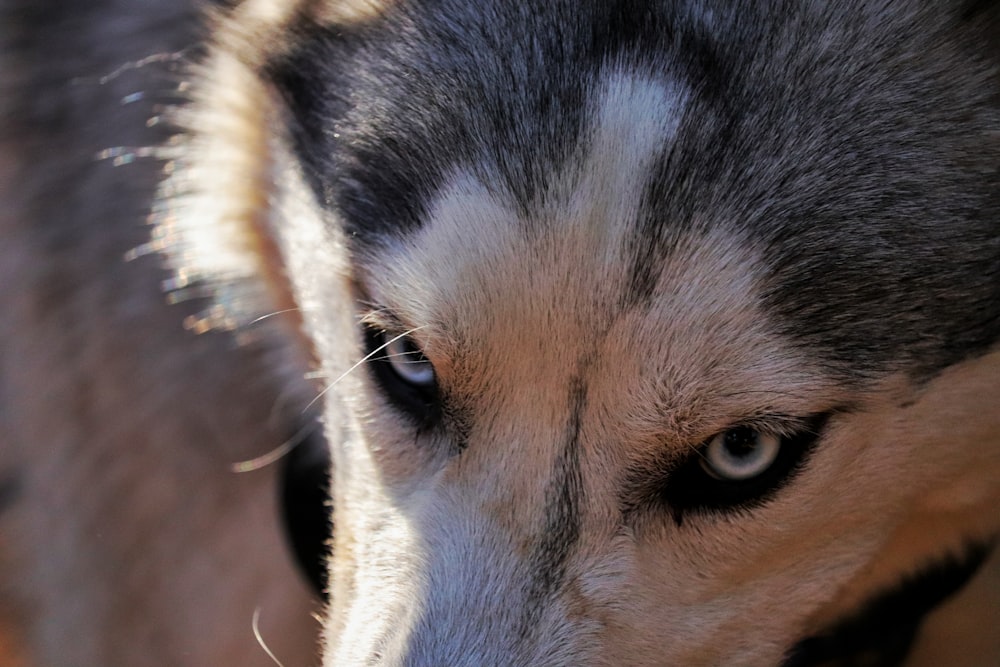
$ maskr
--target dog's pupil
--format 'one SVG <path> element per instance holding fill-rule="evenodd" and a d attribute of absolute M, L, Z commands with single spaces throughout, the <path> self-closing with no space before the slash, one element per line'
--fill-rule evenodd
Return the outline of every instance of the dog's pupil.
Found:
<path fill-rule="evenodd" d="M 751 455 L 756 448 L 758 443 L 758 433 L 752 429 L 745 427 L 729 430 L 726 434 L 724 443 L 727 450 L 735 457 L 741 458 Z"/>

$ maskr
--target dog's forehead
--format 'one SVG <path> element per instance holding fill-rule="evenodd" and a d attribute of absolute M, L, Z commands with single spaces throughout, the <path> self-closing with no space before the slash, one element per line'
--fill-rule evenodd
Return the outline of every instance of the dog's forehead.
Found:
<path fill-rule="evenodd" d="M 546 245 L 540 231 L 572 230 L 577 248 L 586 234 L 598 230 L 610 242 L 588 257 L 616 257 L 616 280 L 627 280 L 631 298 L 650 297 L 679 240 L 710 230 L 732 233 L 758 254 L 766 317 L 847 379 L 865 378 L 900 368 L 927 375 L 990 347 L 1000 334 L 1000 321 L 971 314 L 992 311 L 1000 296 L 995 238 L 997 134 L 995 108 L 996 71 L 979 66 L 963 77 L 947 76 L 940 62 L 967 62 L 958 19 L 927 21 L 925 31 L 904 30 L 922 10 L 902 2 L 890 13 L 865 4 L 740 5 L 709 12 L 692 3 L 629 4 L 557 1 L 519 9 L 520 3 L 404 2 L 380 20 L 354 29 L 320 30 L 274 70 L 290 106 L 297 151 L 315 193 L 357 251 L 360 271 L 385 248 L 417 247 L 461 205 L 468 220 L 453 222 L 453 238 L 473 238 L 522 267 Z M 503 226 L 478 221 L 494 208 Z M 602 160 L 617 161 L 620 170 L 596 169 Z M 471 241 L 452 252 L 478 253 Z M 611 279 L 590 261 L 590 275 Z M 579 195 L 588 187 L 605 188 L 591 197 Z M 601 217 L 597 206 L 612 206 L 611 216 Z M 520 232 L 537 242 L 516 244 Z M 490 238 L 505 229 L 503 243 Z M 820 40 L 813 27 L 826 26 Z"/>
<path fill-rule="evenodd" d="M 589 120 L 572 155 L 526 211 L 513 194 L 482 178 L 492 169 L 457 169 L 432 198 L 425 220 L 417 230 L 394 237 L 357 266 L 366 297 L 410 328 L 431 358 L 449 368 L 456 360 L 470 377 L 448 377 L 449 384 L 491 384 L 493 397 L 507 385 L 564 385 L 589 365 L 601 365 L 599 384 L 635 385 L 652 411 L 661 412 L 630 426 L 658 428 L 668 411 L 672 421 L 687 421 L 686 407 L 753 388 L 756 400 L 717 403 L 715 413 L 727 419 L 752 411 L 799 382 L 814 389 L 813 403 L 824 401 L 819 379 L 774 333 L 761 309 L 760 285 L 764 266 L 755 247 L 728 221 L 705 218 L 697 224 L 678 226 L 667 253 L 649 253 L 642 227 L 652 205 L 644 195 L 660 155 L 672 145 L 688 94 L 685 86 L 611 69 L 594 85 Z M 815 410 L 816 404 L 786 405 L 787 409 Z M 662 395 L 648 395 L 655 386 Z"/>
<path fill-rule="evenodd" d="M 466 295 L 482 299 L 508 292 L 515 297 L 510 305 L 529 315 L 534 299 L 557 285 L 567 308 L 594 325 L 600 318 L 596 305 L 629 301 L 630 275 L 642 244 L 638 224 L 644 213 L 644 194 L 653 164 L 673 138 L 687 95 L 682 88 L 621 71 L 610 72 L 594 85 L 587 111 L 588 122 L 565 162 L 544 177 L 545 187 L 526 203 L 504 183 L 501 164 L 481 162 L 456 166 L 430 197 L 418 229 L 384 238 L 375 252 L 359 253 L 361 270 L 371 284 L 369 291 L 379 303 L 396 302 L 411 321 L 461 320 L 470 314 L 461 312 Z M 503 304 L 491 303 L 493 312 Z"/>

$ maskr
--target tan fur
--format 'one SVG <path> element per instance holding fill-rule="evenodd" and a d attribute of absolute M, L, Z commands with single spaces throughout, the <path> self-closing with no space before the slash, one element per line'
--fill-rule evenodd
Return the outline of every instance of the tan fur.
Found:
<path fill-rule="evenodd" d="M 1000 636 L 996 633 L 982 632 L 982 624 L 993 625 L 1000 616 L 1000 555 L 994 554 L 991 560 L 967 587 L 930 616 L 921 631 L 909 667 L 934 667 L 946 664 L 962 667 L 975 667 L 995 665 L 1000 655 Z"/>
<path fill-rule="evenodd" d="M 992 407 L 1000 354 L 962 364 L 921 388 L 895 377 L 860 396 L 849 394 L 778 342 L 754 307 L 754 255 L 743 240 L 713 233 L 680 240 L 661 277 L 653 310 L 614 313 L 610 309 L 621 287 L 601 263 L 616 263 L 614 221 L 628 217 L 629 189 L 617 183 L 603 189 L 588 182 L 594 173 L 618 174 L 614 160 L 602 155 L 580 166 L 579 187 L 553 199 L 572 213 L 538 222 L 545 231 L 526 237 L 516 223 L 516 212 L 467 176 L 455 177 L 431 213 L 432 223 L 413 240 L 365 267 L 365 294 L 400 317 L 434 364 L 444 390 L 475 418 L 469 450 L 440 483 L 467 489 L 461 500 L 477 509 L 407 507 L 391 524 L 425 536 L 437 533 L 431 524 L 475 521 L 503 536 L 490 541 L 509 545 L 515 563 L 525 527 L 538 524 L 544 487 L 567 412 L 561 387 L 581 372 L 589 390 L 581 443 L 589 523 L 595 531 L 617 510 L 606 502 L 616 499 L 625 463 L 655 456 L 663 447 L 682 452 L 741 418 L 769 412 L 808 414 L 853 401 L 856 409 L 837 418 L 807 473 L 770 505 L 736 521 L 692 519 L 686 531 L 653 524 L 638 542 L 592 532 L 575 563 L 565 603 L 575 616 L 603 619 L 602 647 L 625 664 L 774 664 L 781 654 L 715 639 L 742 634 L 749 617 L 778 652 L 797 637 L 853 611 L 853 606 L 929 561 L 961 548 L 967 538 L 987 539 L 998 527 L 995 513 L 1000 475 L 994 452 L 1000 421 Z M 439 474 L 441 443 L 413 443 L 408 429 L 384 413 L 366 427 L 373 460 L 364 467 L 390 488 L 406 487 L 409 478 Z M 370 598 L 363 583 L 346 609 L 369 609 L 384 591 L 406 589 L 420 570 L 395 577 L 379 569 Z M 413 546 L 386 554 L 396 571 L 433 566 L 434 554 L 406 557 Z M 365 638 L 348 625 L 329 664 L 341 664 Z M 607 237 L 591 238 L 588 212 L 599 211 Z M 815 625 L 801 626 L 795 617 L 812 608 Z M 371 632 L 375 618 L 345 613 Z M 478 231 L 474 246 L 459 230 L 471 227 Z M 657 643 L 665 628 L 672 628 L 669 647 Z M 727 555 L 736 551 L 743 566 L 734 567 Z M 361 543 L 380 542 L 378 530 Z M 986 598 L 986 609 L 996 610 L 996 598 Z M 495 563 L 500 573 L 517 566 Z M 434 593 L 412 591 L 414 600 Z"/>
<path fill-rule="evenodd" d="M 791 643 L 852 611 L 926 562 L 999 530 L 996 399 L 1000 352 L 959 364 L 919 386 L 900 374 L 849 390 L 778 334 L 761 304 L 763 252 L 729 220 L 704 219 L 676 239 L 656 281 L 651 307 L 621 307 L 629 238 L 643 184 L 635 177 L 676 130 L 662 109 L 685 107 L 690 91 L 610 68 L 595 85 L 593 133 L 546 189 L 531 219 L 522 219 L 511 195 L 460 168 L 448 177 L 418 234 L 350 264 L 335 221 L 319 213 L 287 147 L 281 102 L 255 69 L 291 48 L 284 31 L 304 14 L 323 24 L 374 21 L 392 3 L 247 1 L 213 24 L 214 46 L 200 68 L 192 106 L 177 118 L 189 135 L 162 152 L 171 161 L 153 240 L 144 249 L 134 210 L 118 199 L 123 181 L 139 185 L 138 202 L 151 197 L 154 171 L 89 163 L 111 138 L 73 125 L 70 145 L 33 126 L 25 109 L 3 110 L 0 225 L 0 488 L 16 479 L 14 502 L 1 508 L 0 559 L 0 663 L 15 665 L 271 664 L 249 631 L 253 610 L 261 608 L 263 637 L 287 667 L 311 663 L 315 630 L 311 604 L 288 565 L 273 514 L 274 469 L 234 476 L 230 464 L 267 452 L 282 441 L 281 418 L 301 407 L 303 360 L 315 354 L 326 383 L 326 422 L 336 440 L 331 607 L 324 620 L 326 666 L 362 664 L 376 654 L 389 664 L 420 643 L 422 613 L 449 630 L 446 640 L 518 664 L 775 665 Z M 682 527 L 655 511 L 622 520 L 620 494 L 629 468 L 684 453 L 737 421 L 774 413 L 803 415 L 841 407 L 807 469 L 770 503 L 732 516 L 689 516 Z M 366 321 L 389 325 L 383 308 L 413 332 L 452 402 L 467 416 L 466 431 L 416 435 L 357 364 L 357 317 L 346 304 L 359 297 Z M 519 610 L 526 570 L 543 526 L 546 499 L 572 413 L 578 406 L 581 538 L 568 559 L 563 584 L 539 613 L 531 640 L 513 647 L 508 636 L 474 622 L 484 610 Z M 930 617 L 910 666 L 1000 664 L 1000 646 L 982 622 L 1000 613 L 996 556 L 967 590 Z M 206 280 L 229 308 L 162 303 L 159 266 L 147 251 L 165 251 L 177 273 L 170 286 L 191 297 Z M 35 233 L 67 219 L 84 223 L 88 232 L 68 254 Z M 119 100 L 131 87 L 85 88 L 116 126 Z M 42 204 L 68 192 L 87 197 L 88 206 L 49 211 Z M 68 160 L 82 165 L 89 178 L 48 181 Z M 253 345 L 239 348 L 220 329 L 240 328 Z M 254 317 L 288 309 L 297 313 L 261 327 Z M 586 389 L 582 408 L 566 390 L 573 384 Z"/>
<path fill-rule="evenodd" d="M 235 250 L 236 263 L 185 261 L 197 276 L 227 279 L 261 271 L 255 236 L 269 228 L 261 214 L 283 222 L 276 243 L 294 283 L 276 291 L 300 307 L 331 390 L 327 417 L 344 439 L 335 451 L 332 608 L 326 620 L 327 665 L 357 664 L 377 653 L 391 663 L 414 641 L 419 612 L 438 614 L 454 639 L 478 646 L 504 641 L 460 621 L 476 611 L 477 587 L 490 582 L 491 605 L 518 605 L 516 585 L 540 521 L 548 480 L 570 407 L 564 389 L 573 378 L 587 386 L 587 404 L 580 418 L 583 537 L 568 564 L 567 583 L 539 621 L 540 640 L 517 656 L 530 664 L 551 656 L 595 664 L 774 665 L 792 642 L 855 610 L 865 599 L 931 560 L 996 531 L 996 434 L 1000 428 L 992 406 L 1000 355 L 969 361 L 920 386 L 894 375 L 858 393 L 841 386 L 773 332 L 756 299 L 762 291 L 759 250 L 725 220 L 706 220 L 676 241 L 657 283 L 652 309 L 617 310 L 627 238 L 641 184 L 630 179 L 675 128 L 643 110 L 685 105 L 687 92 L 610 70 L 597 88 L 595 132 L 545 193 L 533 219 L 521 221 L 513 199 L 462 170 L 451 175 L 415 238 L 384 248 L 349 268 L 336 225 L 314 213 L 308 192 L 284 148 L 274 97 L 250 73 L 259 56 L 241 47 L 210 59 L 210 78 L 222 75 L 255 106 L 234 108 L 216 98 L 202 102 L 208 142 L 201 173 L 209 183 L 218 177 L 213 155 L 234 161 L 252 191 L 231 201 L 205 201 L 228 212 L 218 244 Z M 769 413 L 806 414 L 841 407 L 807 471 L 767 506 L 730 518 L 690 517 L 683 528 L 648 516 L 625 528 L 617 525 L 618 498 L 626 466 L 688 450 L 738 420 Z M 452 434 L 417 437 L 355 364 L 359 359 L 351 314 L 329 308 L 356 297 L 376 309 L 366 319 L 379 324 L 385 308 L 408 329 L 434 365 L 442 386 L 470 419 L 467 448 L 457 463 L 448 463 Z M 985 637 L 967 652 L 948 645 L 964 618 L 997 613 L 995 560 L 964 594 L 932 616 L 911 664 L 936 664 L 934 655 L 985 667 L 1000 659 L 1000 648 Z M 183 235 L 197 252 L 206 217 L 185 215 Z M 254 205 L 264 189 L 273 208 L 261 213 Z M 197 196 L 180 204 L 202 212 Z"/>

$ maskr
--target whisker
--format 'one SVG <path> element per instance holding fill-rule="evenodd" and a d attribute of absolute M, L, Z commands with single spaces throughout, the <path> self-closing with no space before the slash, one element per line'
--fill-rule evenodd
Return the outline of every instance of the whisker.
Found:
<path fill-rule="evenodd" d="M 274 449 L 258 457 L 248 460 L 234 463 L 229 466 L 232 473 L 245 473 L 258 470 L 274 463 L 284 457 L 303 441 L 317 426 L 315 422 L 310 422 L 301 428 L 290 438 Z"/>
<path fill-rule="evenodd" d="M 276 316 L 278 316 L 294 312 L 300 311 L 300 308 L 296 307 L 272 312 L 256 318 L 247 323 L 247 326 L 253 325 Z"/>
<path fill-rule="evenodd" d="M 394 359 L 398 360 L 402 359 L 404 363 L 427 363 L 421 352 L 415 351 L 407 351 L 405 352 L 399 352 L 371 358 L 369 361 L 384 361 Z M 416 357 L 415 360 L 411 358 Z"/>
<path fill-rule="evenodd" d="M 359 367 L 376 356 L 375 355 L 383 350 L 396 341 L 406 337 L 424 327 L 416 327 L 400 334 L 379 346 L 373 350 L 345 371 L 319 393 L 303 410 L 304 413 L 314 406 L 321 398 L 342 380 Z"/>
<path fill-rule="evenodd" d="M 721 392 L 717 394 L 720 397 L 725 398 L 729 398 L 747 395 L 755 395 L 759 394 L 770 395 L 777 397 L 795 398 L 802 395 L 800 393 L 788 392 L 779 390 L 767 389 L 762 390 L 745 390 L 726 392 Z"/>
<path fill-rule="evenodd" d="M 358 301 L 359 305 L 367 309 L 368 314 L 377 314 L 386 312 L 390 309 L 370 300 L 365 299 Z M 360 315 L 357 319 L 363 320 L 366 315 Z"/>
<path fill-rule="evenodd" d="M 156 63 L 175 63 L 180 62 L 187 58 L 189 49 L 184 49 L 179 51 L 154 53 L 141 59 L 126 62 L 114 70 L 100 77 L 79 77 L 72 79 L 74 84 L 95 82 L 103 86 L 127 72 L 143 68 Z"/>
<path fill-rule="evenodd" d="M 255 638 L 258 644 L 275 664 L 279 667 L 284 667 L 283 663 L 277 658 L 267 645 L 263 638 L 259 628 L 259 619 L 261 611 L 261 607 L 257 607 L 254 612 L 252 620 L 252 627 Z"/>
<path fill-rule="evenodd" d="M 706 462 L 710 461 L 709 460 L 705 453 L 701 450 L 700 445 L 696 445 L 689 443 L 685 443 L 687 448 L 692 452 L 699 458 Z"/>

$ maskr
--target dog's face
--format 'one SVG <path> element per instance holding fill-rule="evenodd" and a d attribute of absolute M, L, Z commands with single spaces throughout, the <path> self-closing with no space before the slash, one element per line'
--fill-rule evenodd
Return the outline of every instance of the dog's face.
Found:
<path fill-rule="evenodd" d="M 970 576 L 1000 525 L 992 509 L 1000 498 L 1000 354 L 992 350 L 1000 332 L 1000 132 L 997 9 L 989 6 L 726 6 L 722 3 L 415 2 L 343 3 L 272 16 L 267 3 L 246 3 L 211 59 L 196 126 L 205 142 L 190 174 L 243 179 L 252 199 L 228 203 L 197 177 L 179 228 L 191 243 L 184 260 L 209 278 L 261 272 L 300 310 L 326 378 L 327 428 L 333 443 L 334 536 L 326 652 L 328 665 L 812 665 L 850 658 L 892 662 L 904 654 L 920 617 Z M 241 91 L 236 108 L 213 96 L 213 84 Z M 196 213 L 206 205 L 220 223 L 206 232 Z M 217 267 L 207 238 L 232 250 Z"/>

